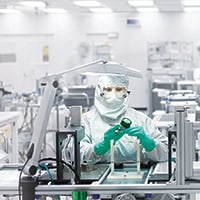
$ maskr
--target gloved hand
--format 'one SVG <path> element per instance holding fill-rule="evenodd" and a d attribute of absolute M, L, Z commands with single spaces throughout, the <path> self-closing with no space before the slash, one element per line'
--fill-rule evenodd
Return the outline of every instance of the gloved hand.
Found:
<path fill-rule="evenodd" d="M 104 137 L 103 141 L 101 141 L 95 144 L 94 147 L 94 152 L 98 155 L 102 155 L 106 153 L 110 148 L 110 141 L 113 140 L 114 140 L 114 143 L 120 139 L 124 134 L 125 133 L 124 131 L 126 130 L 119 129 L 122 127 L 119 125 L 117 125 L 113 127 L 108 130 L 104 133 Z"/>
<path fill-rule="evenodd" d="M 153 150 L 156 146 L 156 144 L 154 140 L 148 136 L 146 134 L 143 128 L 139 126 L 136 126 L 128 128 L 124 131 L 128 134 L 128 135 L 138 137 L 136 138 L 140 140 L 140 144 L 143 146 L 146 151 L 148 151 L 148 152 Z"/>

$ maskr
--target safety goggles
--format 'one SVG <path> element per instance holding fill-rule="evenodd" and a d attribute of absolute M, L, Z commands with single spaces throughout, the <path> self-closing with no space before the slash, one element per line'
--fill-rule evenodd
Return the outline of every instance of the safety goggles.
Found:
<path fill-rule="evenodd" d="M 103 92 L 106 93 L 115 93 L 113 92 L 120 94 L 122 94 L 126 92 L 126 88 L 124 87 L 103 87 Z"/>
<path fill-rule="evenodd" d="M 108 98 L 114 94 L 119 98 L 125 98 L 127 95 L 128 94 L 131 92 L 126 90 L 128 89 L 124 88 L 126 87 L 120 86 L 114 86 L 116 87 L 107 86 L 102 88 L 99 86 L 100 89 L 102 93 L 100 94 L 104 95 L 104 97 Z"/>

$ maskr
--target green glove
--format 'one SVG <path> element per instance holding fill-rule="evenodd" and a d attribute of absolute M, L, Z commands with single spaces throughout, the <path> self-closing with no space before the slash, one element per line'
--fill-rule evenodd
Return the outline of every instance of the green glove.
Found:
<path fill-rule="evenodd" d="M 124 131 L 126 130 L 122 130 L 120 125 L 117 125 L 113 127 L 108 130 L 104 133 L 104 137 L 103 141 L 101 141 L 95 144 L 94 147 L 94 152 L 98 155 L 102 155 L 106 153 L 110 148 L 110 141 L 113 140 L 114 140 L 114 143 L 120 139 L 124 134 L 125 133 Z"/>
<path fill-rule="evenodd" d="M 128 134 L 128 135 L 138 137 L 136 138 L 140 140 L 140 144 L 144 147 L 145 150 L 149 152 L 153 150 L 156 146 L 155 141 L 153 139 L 146 135 L 146 134 L 143 128 L 139 126 L 133 126 L 135 127 L 127 128 L 125 132 Z"/>

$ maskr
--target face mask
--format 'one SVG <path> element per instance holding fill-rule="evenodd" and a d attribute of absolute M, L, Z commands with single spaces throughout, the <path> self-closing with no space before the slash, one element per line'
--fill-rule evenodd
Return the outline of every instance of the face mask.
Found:
<path fill-rule="evenodd" d="M 116 93 L 112 93 L 111 95 L 110 93 L 108 97 L 107 95 L 107 99 L 105 96 L 105 99 L 106 105 L 107 103 L 110 108 L 114 108 L 120 105 L 124 100 L 124 98 L 120 96 L 116 95 Z"/>
<path fill-rule="evenodd" d="M 110 124 L 111 122 L 113 123 L 117 123 L 121 116 L 126 112 L 128 105 L 129 100 L 128 96 L 128 94 L 126 98 L 122 97 L 121 95 L 119 96 L 114 93 L 111 93 L 109 96 L 104 94 L 99 90 L 96 90 L 95 95 L 95 105 L 97 110 L 101 116 L 104 121 Z"/>

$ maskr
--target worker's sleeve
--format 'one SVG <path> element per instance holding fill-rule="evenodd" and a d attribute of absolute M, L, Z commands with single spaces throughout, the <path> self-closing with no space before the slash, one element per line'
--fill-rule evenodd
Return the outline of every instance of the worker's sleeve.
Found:
<path fill-rule="evenodd" d="M 85 137 L 81 140 L 80 145 L 81 162 L 91 162 L 93 163 L 102 162 L 106 159 L 103 158 L 106 156 L 101 156 L 97 155 L 94 151 L 94 148 L 95 142 L 93 142 L 93 137 L 91 131 L 91 126 L 88 124 L 90 123 L 88 119 L 87 120 L 87 116 L 83 116 L 82 121 L 82 125 L 84 126 L 85 130 Z"/>
<path fill-rule="evenodd" d="M 152 151 L 148 152 L 146 152 L 143 148 L 144 156 L 153 161 L 167 161 L 168 157 L 168 140 L 165 134 L 161 133 L 157 127 L 156 127 L 151 119 L 147 117 L 145 120 L 143 125 L 144 129 L 149 136 L 153 139 L 155 140 L 156 146 Z"/>

